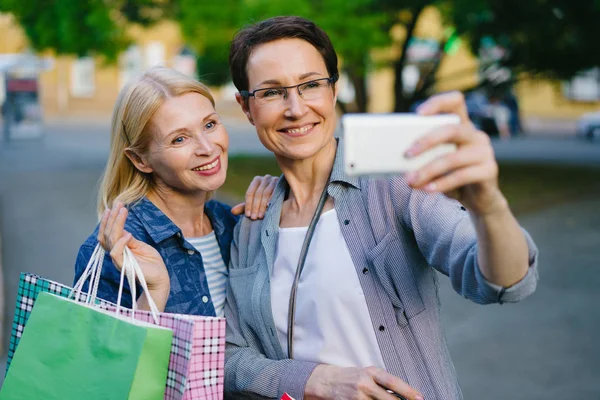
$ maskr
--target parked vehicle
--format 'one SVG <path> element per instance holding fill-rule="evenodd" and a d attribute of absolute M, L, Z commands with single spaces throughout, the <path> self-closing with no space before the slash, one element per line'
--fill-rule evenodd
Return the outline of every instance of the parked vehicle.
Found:
<path fill-rule="evenodd" d="M 600 139 L 600 111 L 584 114 L 578 119 L 577 124 L 577 136 L 583 138 L 590 140 Z"/>

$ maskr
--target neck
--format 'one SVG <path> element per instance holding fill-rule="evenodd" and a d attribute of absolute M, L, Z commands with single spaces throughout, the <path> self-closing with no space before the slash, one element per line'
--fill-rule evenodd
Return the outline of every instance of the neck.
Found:
<path fill-rule="evenodd" d="M 186 195 L 161 185 L 158 185 L 147 194 L 147 198 L 161 210 L 176 225 L 182 230 L 184 236 L 189 237 L 197 237 L 202 236 L 210 232 L 212 228 L 209 221 L 205 216 L 204 209 L 207 197 L 207 193 L 202 191 L 191 195 Z"/>
<path fill-rule="evenodd" d="M 300 210 L 306 207 L 311 207 L 320 196 L 328 181 L 329 176 L 334 164 L 337 146 L 336 138 L 332 137 L 330 141 L 312 157 L 306 159 L 298 160 L 277 157 L 278 163 L 290 187 L 290 194 L 288 199 Z"/>

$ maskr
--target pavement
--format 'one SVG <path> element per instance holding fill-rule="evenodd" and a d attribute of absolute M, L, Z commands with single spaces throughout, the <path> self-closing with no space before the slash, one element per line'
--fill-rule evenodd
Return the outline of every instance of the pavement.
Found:
<path fill-rule="evenodd" d="M 600 325 L 600 313 L 596 310 L 600 300 L 600 212 L 600 199 L 589 198 L 522 216 L 519 221 L 533 236 L 540 250 L 540 281 L 537 292 L 530 298 L 518 304 L 478 306 L 453 293 L 446 279 L 442 278 L 440 294 L 449 347 L 456 365 L 466 399 L 543 399 L 556 397 L 594 399 L 600 398 L 600 347 L 596 342 Z M 109 151 L 108 123 L 49 121 L 44 136 L 37 140 L 17 139 L 9 143 L 0 141 L 0 234 L 4 251 L 0 258 L 4 266 L 4 297 L 5 301 L 3 349 L 7 348 L 20 271 L 32 272 L 66 284 L 72 283 L 74 261 L 79 247 L 97 223 L 95 212 L 96 188 Z M 591 143 L 577 140 L 569 135 L 538 136 L 493 143 L 498 159 L 519 161 L 528 160 L 570 164 L 600 165 L 600 142 Z M 250 127 L 236 121 L 225 121 L 231 136 L 231 153 L 266 154 Z"/>

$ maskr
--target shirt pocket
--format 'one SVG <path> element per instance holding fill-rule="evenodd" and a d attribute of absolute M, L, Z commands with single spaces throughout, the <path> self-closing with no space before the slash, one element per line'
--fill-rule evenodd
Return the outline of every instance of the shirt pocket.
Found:
<path fill-rule="evenodd" d="M 238 315 L 241 321 L 248 323 L 252 320 L 252 300 L 255 290 L 257 275 L 257 271 L 259 270 L 260 262 L 257 262 L 249 267 L 243 268 L 229 269 L 229 274 L 228 278 L 229 284 L 228 295 L 233 296 L 238 308 Z"/>
<path fill-rule="evenodd" d="M 425 308 L 412 267 L 409 263 L 410 258 L 405 252 L 403 248 L 402 243 L 395 231 L 390 231 L 367 255 L 384 290 L 388 296 L 394 308 L 398 324 L 402 327 L 408 325 L 409 319 L 421 313 Z"/>

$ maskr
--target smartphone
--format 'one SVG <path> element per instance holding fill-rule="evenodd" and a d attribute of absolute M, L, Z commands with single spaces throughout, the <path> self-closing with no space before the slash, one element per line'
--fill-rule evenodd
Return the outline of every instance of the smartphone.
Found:
<path fill-rule="evenodd" d="M 423 166 L 436 158 L 456 150 L 456 146 L 452 144 L 441 144 L 415 157 L 407 158 L 405 153 L 415 141 L 438 127 L 460 123 L 459 116 L 451 114 L 427 116 L 405 113 L 394 113 L 390 114 L 346 114 L 342 116 L 341 122 L 344 140 L 344 169 L 350 175 L 388 175 L 399 174 L 417 169 Z"/>

